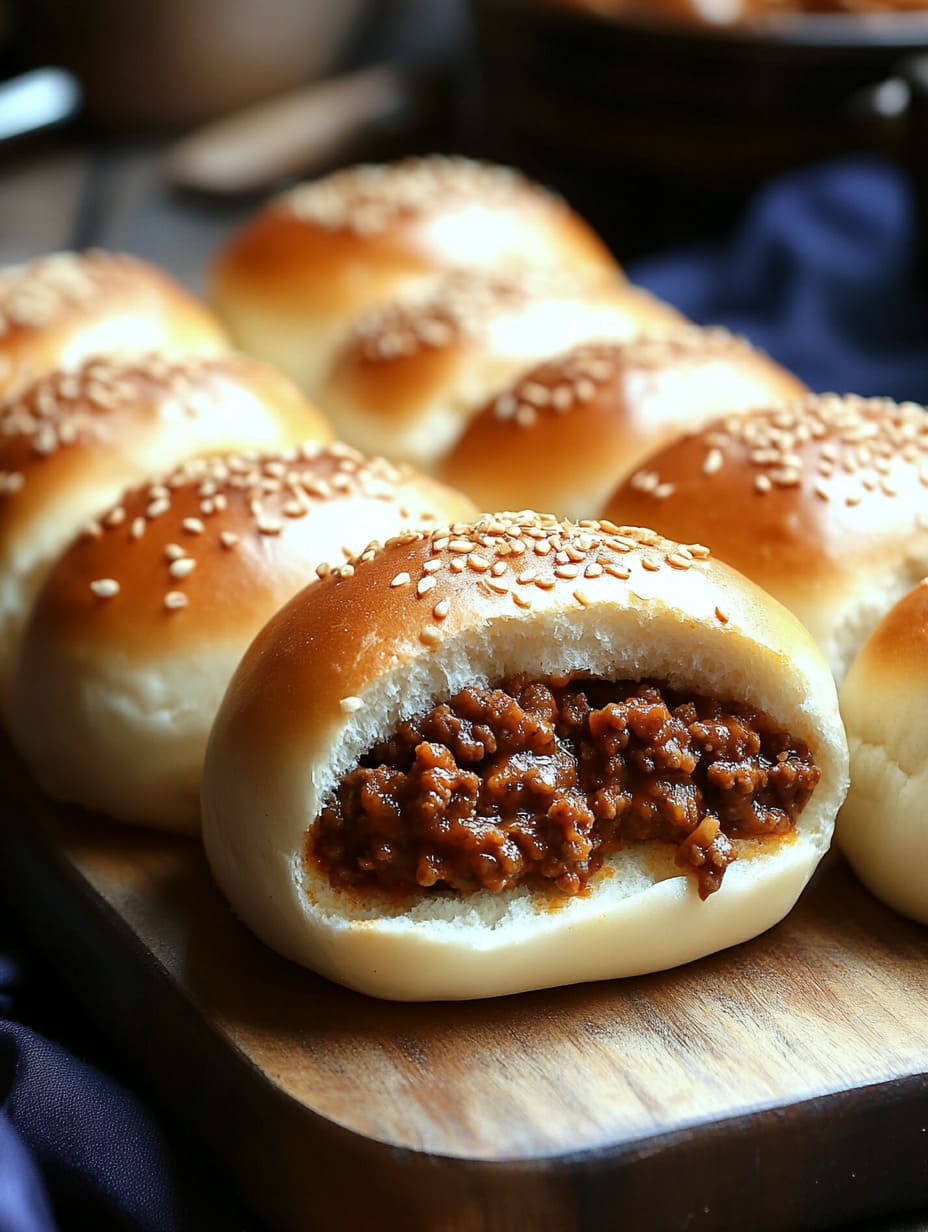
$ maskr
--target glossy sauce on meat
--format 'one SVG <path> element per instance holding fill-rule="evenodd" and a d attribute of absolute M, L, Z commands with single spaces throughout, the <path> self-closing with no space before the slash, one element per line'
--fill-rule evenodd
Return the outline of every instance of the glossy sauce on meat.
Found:
<path fill-rule="evenodd" d="M 568 896 L 582 891 L 608 854 L 630 843 L 657 839 L 677 845 L 677 863 L 695 876 L 702 899 L 717 890 L 736 852 L 730 838 L 782 835 L 790 832 L 821 776 L 807 748 L 751 706 L 682 695 L 654 682 L 615 683 L 581 676 L 539 680 L 520 675 L 491 688 L 470 687 L 401 726 L 343 778 L 308 834 L 307 859 L 339 886 L 378 887 L 388 890 L 502 891 L 523 883 L 549 886 Z"/>

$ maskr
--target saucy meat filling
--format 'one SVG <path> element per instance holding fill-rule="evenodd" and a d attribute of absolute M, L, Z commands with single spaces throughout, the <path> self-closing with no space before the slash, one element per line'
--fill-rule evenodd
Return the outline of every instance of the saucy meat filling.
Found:
<path fill-rule="evenodd" d="M 338 886 L 376 886 L 389 890 L 437 889 L 501 891 L 525 883 L 551 886 L 567 896 L 580 893 L 608 854 L 629 843 L 658 839 L 677 845 L 676 863 L 695 875 L 702 899 L 717 890 L 736 852 L 730 838 L 782 835 L 791 830 L 821 776 L 807 748 L 751 706 L 683 695 L 654 682 L 613 682 L 580 676 L 540 680 L 518 675 L 492 688 L 470 687 L 401 726 L 390 739 L 376 745 L 340 783 L 309 833 L 308 858 Z"/>

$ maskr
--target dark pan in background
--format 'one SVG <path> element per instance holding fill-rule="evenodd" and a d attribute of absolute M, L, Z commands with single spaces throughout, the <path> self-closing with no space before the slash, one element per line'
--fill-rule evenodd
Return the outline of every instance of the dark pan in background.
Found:
<path fill-rule="evenodd" d="M 619 20 L 541 0 L 472 0 L 480 89 L 482 153 L 516 163 L 557 184 L 600 226 L 623 258 L 722 229 L 731 223 L 752 190 L 778 171 L 852 152 L 887 154 L 913 171 L 922 192 L 928 182 L 928 13 L 877 17 L 803 16 L 767 20 L 737 29 L 708 29 Z"/>

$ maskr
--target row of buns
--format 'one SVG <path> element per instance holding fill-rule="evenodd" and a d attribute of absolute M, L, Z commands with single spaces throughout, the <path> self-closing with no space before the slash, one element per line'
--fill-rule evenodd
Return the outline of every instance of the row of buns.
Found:
<path fill-rule="evenodd" d="M 782 569 L 818 606 L 819 624 L 780 586 L 839 672 L 868 629 L 919 570 L 920 430 L 914 408 L 808 396 L 793 376 L 724 331 L 698 330 L 626 283 L 602 243 L 560 200 L 509 172 L 444 158 L 343 173 L 270 205 L 217 258 L 214 295 L 234 339 L 315 389 L 326 416 L 265 362 L 230 353 L 205 308 L 203 354 L 174 358 L 170 342 L 145 341 L 141 358 L 71 351 L 61 367 L 14 389 L 0 411 L 0 548 L 4 553 L 2 701 L 16 746 L 50 793 L 126 820 L 195 832 L 204 753 L 203 829 L 211 865 L 235 912 L 281 952 L 363 990 L 394 997 L 469 997 L 657 969 L 753 936 L 787 912 L 826 849 L 846 784 L 846 749 L 832 676 L 800 621 L 694 541 L 777 595 L 777 579 L 733 558 L 720 526 L 763 555 L 788 533 L 806 547 L 808 570 Z M 636 843 L 619 827 L 599 852 L 600 821 L 567 843 L 592 846 L 587 881 L 555 892 L 550 835 L 523 878 L 494 893 L 479 887 L 509 866 L 514 840 L 461 796 L 460 735 L 445 737 L 458 766 L 428 765 L 421 800 L 444 799 L 460 830 L 445 854 L 383 837 L 393 787 L 354 812 L 355 865 L 319 863 L 312 835 L 330 802 L 409 725 L 449 705 L 510 707 L 526 680 L 552 697 L 584 680 L 669 689 L 678 709 L 706 699 L 728 703 L 762 746 L 768 725 L 789 753 L 753 762 L 756 810 L 778 818 L 769 835 L 740 822 L 727 834 L 707 805 Z M 108 268 L 123 257 L 49 258 L 80 291 L 49 293 L 90 315 L 85 259 Z M 393 427 L 369 427 L 325 394 L 371 381 L 366 399 Z M 797 809 L 769 805 L 775 783 L 796 774 L 816 783 Z M 584 814 L 565 768 L 544 826 Z M 438 875 L 477 842 L 477 879 L 466 893 Z M 10 314 L 22 353 L 54 313 Z M 645 454 L 667 442 L 698 457 L 666 473 Z M 410 884 L 380 885 L 391 861 L 417 868 Z M 654 503 L 647 518 L 612 511 L 628 494 Z M 577 520 L 532 516 L 476 512 L 546 506 Z M 841 579 L 835 566 L 849 533 L 862 545 Z M 477 776 L 503 773 L 483 735 Z M 355 426 L 354 445 L 334 440 L 328 419 Z M 707 756 L 683 787 L 701 801 Z M 372 781 L 409 777 L 388 758 Z M 372 438 L 392 462 L 358 451 Z M 437 479 L 411 470 L 406 459 L 427 462 Z M 665 526 L 655 514 L 678 507 L 682 518 Z M 841 619 L 840 659 L 827 639 Z M 32 376 L 51 366 L 36 346 Z M 537 839 L 521 836 L 517 865 Z M 652 524 L 671 539 L 625 527 Z"/>

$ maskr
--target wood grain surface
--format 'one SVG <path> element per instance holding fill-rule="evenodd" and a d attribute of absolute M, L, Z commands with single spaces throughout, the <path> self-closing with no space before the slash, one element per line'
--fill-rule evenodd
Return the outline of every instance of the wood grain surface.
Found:
<path fill-rule="evenodd" d="M 483 1229 L 622 1227 L 646 1214 L 652 1226 L 672 1228 L 813 1228 L 928 1200 L 928 932 L 880 907 L 833 858 L 786 921 L 759 939 L 671 973 L 464 1004 L 391 1005 L 350 992 L 277 958 L 236 922 L 210 881 L 201 850 L 193 841 L 123 828 L 47 802 L 4 747 L 0 762 L 7 800 L 0 871 L 3 893 L 36 938 L 81 985 L 83 999 L 240 1190 L 281 1228 L 356 1227 Z"/>

